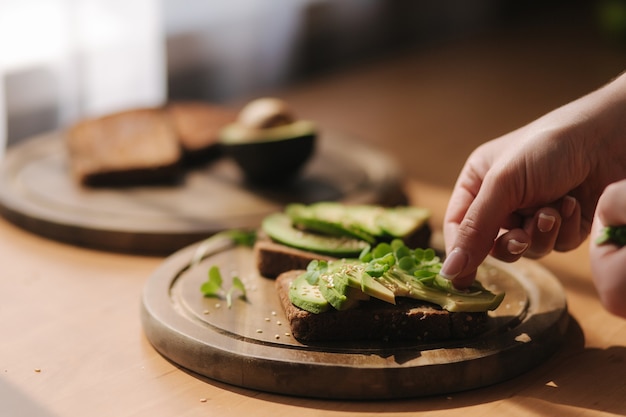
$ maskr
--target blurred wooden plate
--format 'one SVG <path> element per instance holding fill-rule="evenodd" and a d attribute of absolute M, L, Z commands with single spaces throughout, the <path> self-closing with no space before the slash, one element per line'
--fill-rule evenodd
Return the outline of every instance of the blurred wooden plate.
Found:
<path fill-rule="evenodd" d="M 332 132 L 322 133 L 314 156 L 297 179 L 287 185 L 268 187 L 256 187 L 245 182 L 243 176 L 233 162 L 224 158 L 186 172 L 180 184 L 122 188 L 88 188 L 77 185 L 69 175 L 68 158 L 63 140 L 63 134 L 59 132 L 36 137 L 21 142 L 9 149 L 0 167 L 0 213 L 19 226 L 46 237 L 78 245 L 113 251 L 168 254 L 224 229 L 241 228 L 256 228 L 267 214 L 281 210 L 286 203 L 297 202 L 310 203 L 322 200 L 333 200 L 351 203 L 404 204 L 400 170 L 395 163 L 384 154 L 354 139 Z"/>

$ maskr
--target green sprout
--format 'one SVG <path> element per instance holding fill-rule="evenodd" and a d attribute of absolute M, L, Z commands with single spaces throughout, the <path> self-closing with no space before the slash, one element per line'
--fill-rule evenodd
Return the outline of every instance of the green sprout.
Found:
<path fill-rule="evenodd" d="M 246 298 L 246 290 L 245 286 L 239 277 L 235 276 L 232 281 L 232 286 L 226 291 L 223 287 L 223 279 L 220 271 L 218 267 L 214 265 L 208 270 L 208 279 L 201 285 L 200 289 L 205 297 L 220 297 L 224 296 L 226 300 L 228 308 L 232 308 L 232 299 L 233 295 L 237 290 L 241 293 L 240 297 L 245 300 Z"/>
<path fill-rule="evenodd" d="M 626 246 L 626 226 L 607 226 L 602 229 L 600 236 L 596 240 L 596 244 L 600 245 L 607 244 L 613 244 L 620 247 Z"/>

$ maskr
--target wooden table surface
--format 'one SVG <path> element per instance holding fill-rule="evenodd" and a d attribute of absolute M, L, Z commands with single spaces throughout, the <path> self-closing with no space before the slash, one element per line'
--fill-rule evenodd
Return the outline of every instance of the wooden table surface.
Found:
<path fill-rule="evenodd" d="M 563 282 L 572 319 L 563 348 L 541 365 L 520 376 L 500 384 L 466 392 L 412 400 L 373 402 L 324 401 L 281 396 L 243 389 L 200 378 L 182 370 L 159 355 L 143 336 L 139 313 L 141 292 L 148 277 L 163 262 L 163 258 L 100 252 L 56 242 L 25 231 L 0 218 L 0 416 L 261 416 L 430 415 L 447 416 L 626 415 L 626 321 L 612 316 L 602 309 L 592 286 L 586 245 L 566 254 L 552 254 L 540 261 Z M 519 41 L 516 55 L 509 50 L 513 38 L 506 48 L 498 41 L 445 48 L 398 57 L 346 74 L 329 77 L 283 92 L 299 111 L 327 126 L 361 135 L 366 141 L 386 147 L 407 171 L 406 191 L 412 203 L 432 208 L 434 227 L 440 226 L 452 183 L 468 152 L 478 143 L 518 125 L 602 83 L 617 72 L 624 57 L 591 45 L 562 50 L 560 56 L 552 56 L 544 43 L 537 50 Z M 571 63 L 584 61 L 593 63 L 582 68 Z"/>

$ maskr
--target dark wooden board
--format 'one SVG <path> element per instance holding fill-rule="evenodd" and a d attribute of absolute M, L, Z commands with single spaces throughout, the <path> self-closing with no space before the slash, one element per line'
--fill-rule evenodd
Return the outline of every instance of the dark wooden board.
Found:
<path fill-rule="evenodd" d="M 236 228 L 257 228 L 264 215 L 281 210 L 286 203 L 297 202 L 309 203 L 322 200 L 333 200 L 351 203 L 399 204 L 404 202 L 400 170 L 388 156 L 362 143 L 337 133 L 322 132 L 314 156 L 294 182 L 280 186 L 254 186 L 245 182 L 242 174 L 232 161 L 222 158 L 203 166 L 188 170 L 179 184 L 168 186 L 149 186 L 126 188 L 87 188 L 78 185 L 69 175 L 68 159 L 61 131 L 28 139 L 9 149 L 0 167 L 0 212 L 17 225 L 44 236 L 78 245 L 118 251 L 169 254 L 220 230 Z"/>
<path fill-rule="evenodd" d="M 217 240 L 201 263 L 190 264 L 199 245 L 192 245 L 167 258 L 145 284 L 142 302 L 142 323 L 147 338 L 162 355 L 183 367 L 203 376 L 238 386 L 275 393 L 309 397 L 340 399 L 391 399 L 449 393 L 493 384 L 523 373 L 548 358 L 560 345 L 568 323 L 567 307 L 563 290 L 556 278 L 534 261 L 522 260 L 515 264 L 506 264 L 490 259 L 480 271 L 480 280 L 495 291 L 507 291 L 501 306 L 491 314 L 488 332 L 470 340 L 422 344 L 416 343 L 319 343 L 306 346 L 290 336 L 288 324 L 278 300 L 273 281 L 258 275 L 252 250 L 245 247 L 233 247 L 228 240 Z M 224 299 L 203 297 L 199 288 L 212 264 L 218 266 L 224 277 L 224 290 L 230 289 L 232 276 L 239 276 L 248 288 L 246 301 L 234 296 L 230 309 Z"/>

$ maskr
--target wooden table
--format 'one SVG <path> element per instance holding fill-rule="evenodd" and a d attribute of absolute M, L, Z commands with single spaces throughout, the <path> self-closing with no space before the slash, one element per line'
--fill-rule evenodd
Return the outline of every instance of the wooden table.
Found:
<path fill-rule="evenodd" d="M 140 297 L 146 280 L 164 259 L 87 250 L 39 237 L 0 219 L 0 416 L 261 416 L 430 415 L 447 416 L 626 415 L 626 322 L 603 311 L 591 282 L 586 245 L 567 254 L 552 254 L 540 261 L 563 282 L 572 318 L 564 347 L 545 363 L 520 376 L 497 385 L 455 394 L 411 400 L 383 402 L 324 401 L 280 396 L 233 387 L 191 375 L 158 355 L 143 335 L 139 313 Z M 544 43 L 537 55 L 527 44 L 518 44 L 521 55 L 508 54 L 508 49 L 492 42 L 467 49 L 450 48 L 396 58 L 347 75 L 339 75 L 283 92 L 301 112 L 334 129 L 351 130 L 370 142 L 386 146 L 408 171 L 406 189 L 412 203 L 432 208 L 435 228 L 440 225 L 454 177 L 466 155 L 478 142 L 500 133 L 606 80 L 623 61 L 597 48 L 576 49 L 551 58 Z M 570 66 L 576 56 L 603 63 L 602 70 Z M 542 57 L 550 69 L 529 71 L 521 63 Z M 463 56 L 464 72 L 454 71 Z M 505 85 L 507 97 L 497 95 Z M 523 89 L 530 84 L 537 88 L 530 91 Z M 565 84 L 554 85 L 556 78 Z M 444 122 L 451 117 L 456 123 Z"/>
<path fill-rule="evenodd" d="M 426 412 L 435 409 L 443 416 L 476 415 L 623 415 L 626 411 L 626 381 L 626 321 L 611 316 L 603 310 L 594 294 L 585 246 L 571 253 L 549 255 L 542 263 L 561 279 L 566 289 L 572 320 L 564 348 L 542 365 L 517 378 L 494 386 L 446 396 L 389 402 L 340 402 L 293 398 L 252 391 L 201 379 L 178 368 L 156 353 L 144 337 L 139 318 L 139 301 L 145 281 L 163 259 L 99 252 L 66 245 L 34 236 L 0 219 L 0 251 L 2 262 L 0 318 L 0 415 L 75 416 L 269 415 L 284 416 L 344 415 L 349 412 L 367 415 Z M 448 190 L 410 180 L 407 188 L 414 203 L 431 207 L 435 213 L 441 213 L 447 201 Z M 439 224 L 442 216 L 436 215 L 434 221 Z"/>

